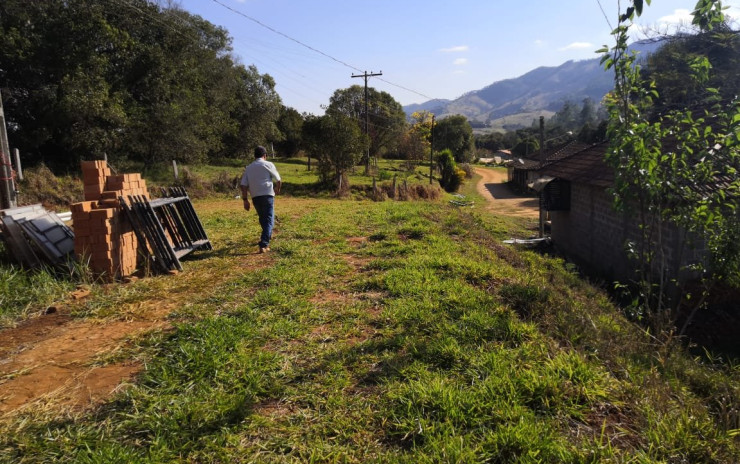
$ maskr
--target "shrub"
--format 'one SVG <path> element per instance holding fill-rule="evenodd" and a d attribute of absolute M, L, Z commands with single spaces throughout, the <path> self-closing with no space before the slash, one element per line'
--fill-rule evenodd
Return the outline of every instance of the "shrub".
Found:
<path fill-rule="evenodd" d="M 22 205 L 40 203 L 47 209 L 65 208 L 70 204 L 83 200 L 83 184 L 79 177 L 69 175 L 57 177 L 46 165 L 42 164 L 35 168 L 24 170 L 24 181 L 18 183 L 19 195 L 17 204 Z"/>
<path fill-rule="evenodd" d="M 470 179 L 472 179 L 474 173 L 472 167 L 469 163 L 463 163 L 459 165 L 459 167 L 465 174 L 465 178 Z"/>
<path fill-rule="evenodd" d="M 465 178 L 465 172 L 457 167 L 452 153 L 449 149 L 445 149 L 437 155 L 437 164 L 441 173 L 440 185 L 448 192 L 456 192 L 463 183 Z"/>

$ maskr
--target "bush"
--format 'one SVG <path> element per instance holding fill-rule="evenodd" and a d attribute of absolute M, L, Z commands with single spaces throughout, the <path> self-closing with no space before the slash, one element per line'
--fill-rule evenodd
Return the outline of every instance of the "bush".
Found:
<path fill-rule="evenodd" d="M 463 163 L 459 165 L 459 167 L 465 174 L 465 178 L 470 179 L 472 179 L 474 173 L 473 170 L 472 166 L 468 163 Z"/>
<path fill-rule="evenodd" d="M 83 200 L 83 185 L 81 178 L 69 175 L 57 177 L 46 165 L 42 164 L 35 168 L 24 170 L 24 181 L 18 183 L 19 195 L 17 201 L 19 205 L 24 205 L 40 203 L 49 210 L 64 209 L 69 205 Z"/>
<path fill-rule="evenodd" d="M 437 164 L 441 173 L 440 185 L 448 192 L 456 192 L 463 183 L 465 178 L 465 172 L 457 167 L 452 153 L 449 149 L 445 149 L 437 155 Z"/>

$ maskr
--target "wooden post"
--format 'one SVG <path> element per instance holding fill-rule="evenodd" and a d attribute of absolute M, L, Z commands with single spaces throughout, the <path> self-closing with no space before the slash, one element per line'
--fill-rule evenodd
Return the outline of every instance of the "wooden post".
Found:
<path fill-rule="evenodd" d="M 1 154 L 0 167 L 0 209 L 5 209 L 17 207 L 16 196 L 16 192 L 12 176 L 11 155 L 7 136 L 7 132 L 1 94 L 0 95 L 0 150 Z"/>
<path fill-rule="evenodd" d="M 544 189 L 539 192 L 538 198 L 539 200 L 539 238 L 544 238 L 545 234 L 545 220 L 544 199 Z M 540 157 L 540 163 L 544 164 L 544 146 L 545 120 L 544 116 L 540 116 L 539 120 L 540 138 L 540 145 L 539 149 Z"/>
<path fill-rule="evenodd" d="M 18 178 L 19 181 L 23 181 L 24 179 L 20 157 L 19 149 L 15 148 L 17 149 L 14 149 L 15 160 L 16 170 Z"/>
<path fill-rule="evenodd" d="M 177 181 L 179 177 L 178 173 L 178 169 L 177 165 L 176 160 L 173 160 L 172 162 L 173 166 L 173 170 L 174 176 L 175 181 Z"/>
<path fill-rule="evenodd" d="M 432 114 L 431 136 L 430 157 L 430 171 L 429 178 L 430 186 L 433 182 L 433 170 L 434 166 L 433 157 L 434 133 L 434 130 L 435 116 L 436 115 Z"/>

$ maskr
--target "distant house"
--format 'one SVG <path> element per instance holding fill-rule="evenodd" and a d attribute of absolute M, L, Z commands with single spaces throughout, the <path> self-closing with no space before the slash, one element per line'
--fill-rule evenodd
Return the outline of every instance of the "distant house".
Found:
<path fill-rule="evenodd" d="M 614 185 L 614 172 L 604 161 L 608 143 L 600 143 L 576 150 L 562 156 L 555 156 L 544 162 L 538 172 L 541 184 L 546 184 L 542 190 L 541 207 L 549 212 L 551 223 L 551 238 L 555 246 L 584 268 L 608 279 L 624 281 L 634 277 L 635 264 L 631 261 L 625 246 L 628 241 L 636 241 L 640 234 L 638 219 L 633 214 L 616 212 L 613 206 L 613 197 L 607 190 Z M 666 224 L 661 229 L 665 243 L 669 245 L 665 250 L 666 273 L 683 281 L 690 276 L 684 269 L 689 262 L 701 259 L 700 252 L 687 253 L 683 248 L 686 238 L 677 227 Z"/>
<path fill-rule="evenodd" d="M 503 161 L 508 161 L 514 158 L 510 150 L 499 150 L 494 153 L 494 157 L 498 157 L 499 158 Z"/>

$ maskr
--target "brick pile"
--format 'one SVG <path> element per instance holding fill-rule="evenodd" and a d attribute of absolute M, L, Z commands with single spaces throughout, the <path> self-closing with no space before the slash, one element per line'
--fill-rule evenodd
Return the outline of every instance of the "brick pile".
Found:
<path fill-rule="evenodd" d="M 83 161 L 81 165 L 84 188 L 84 197 L 85 201 L 71 205 L 73 228 L 75 235 L 75 253 L 83 262 L 87 262 L 94 273 L 113 279 L 129 276 L 136 270 L 137 258 L 137 238 L 130 223 L 121 209 L 118 196 L 140 195 L 149 198 L 145 180 L 138 174 L 112 175 L 105 161 Z"/>

